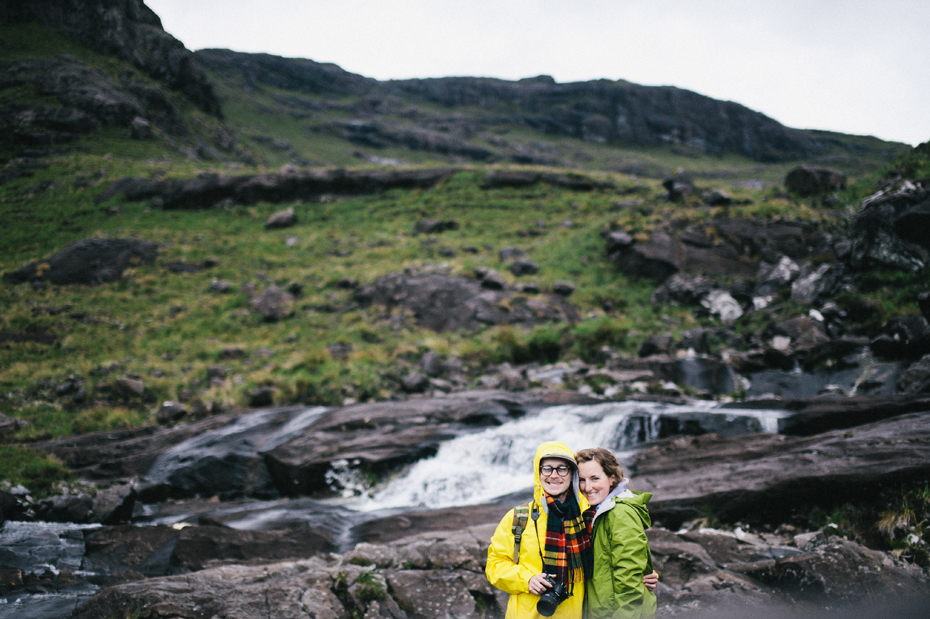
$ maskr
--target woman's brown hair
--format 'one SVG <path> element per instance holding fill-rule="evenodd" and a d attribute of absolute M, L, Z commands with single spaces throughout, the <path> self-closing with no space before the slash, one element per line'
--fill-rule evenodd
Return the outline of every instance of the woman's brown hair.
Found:
<path fill-rule="evenodd" d="M 591 448 L 578 451 L 575 455 L 576 460 L 580 465 L 582 462 L 593 461 L 598 462 L 606 475 L 610 478 L 612 478 L 611 491 L 625 478 L 621 466 L 615 457 L 609 450 L 602 448 Z"/>

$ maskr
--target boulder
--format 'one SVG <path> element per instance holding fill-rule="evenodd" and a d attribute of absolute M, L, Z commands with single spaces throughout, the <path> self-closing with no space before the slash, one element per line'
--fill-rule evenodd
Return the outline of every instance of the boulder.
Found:
<path fill-rule="evenodd" d="M 569 297 L 575 292 L 576 286 L 572 282 L 566 281 L 557 281 L 552 284 L 553 293 L 563 297 Z"/>
<path fill-rule="evenodd" d="M 145 391 L 144 381 L 136 377 L 126 376 L 120 376 L 113 383 L 113 392 L 123 398 L 129 399 L 142 397 Z"/>
<path fill-rule="evenodd" d="M 454 220 L 434 220 L 424 219 L 417 222 L 414 227 L 414 231 L 418 233 L 429 234 L 439 233 L 450 230 L 457 230 L 459 227 L 459 223 Z"/>
<path fill-rule="evenodd" d="M 412 372 L 403 378 L 401 382 L 404 390 L 409 393 L 423 393 L 429 388 L 430 384 L 429 378 L 425 374 L 418 372 Z"/>
<path fill-rule="evenodd" d="M 102 239 L 92 238 L 75 242 L 46 259 L 31 263 L 5 275 L 4 280 L 13 283 L 45 281 L 58 285 L 80 284 L 95 285 L 118 280 L 126 269 L 132 266 L 149 264 L 156 259 L 158 245 L 151 242 L 134 239 Z"/>
<path fill-rule="evenodd" d="M 36 515 L 38 519 L 50 522 L 65 522 L 82 523 L 87 522 L 91 512 L 93 501 L 92 497 L 85 493 L 75 495 L 67 494 L 51 497 L 38 501 L 35 506 Z"/>
<path fill-rule="evenodd" d="M 800 305 L 812 305 L 818 301 L 822 302 L 832 296 L 840 280 L 842 273 L 838 266 L 831 264 L 823 264 L 808 274 L 800 277 L 791 284 L 791 300 Z"/>
<path fill-rule="evenodd" d="M 715 282 L 708 278 L 698 275 L 675 274 L 670 277 L 660 286 L 655 289 L 651 298 L 653 303 L 668 303 L 674 305 L 698 305 L 716 286 Z"/>
<path fill-rule="evenodd" d="M 179 420 L 186 416 L 188 412 L 183 406 L 178 403 L 171 401 L 164 401 L 156 414 L 156 420 L 159 424 L 166 425 Z"/>
<path fill-rule="evenodd" d="M 668 199 L 673 202 L 681 202 L 693 194 L 695 190 L 694 181 L 692 175 L 685 171 L 676 171 L 674 174 L 664 179 L 662 184 L 668 192 Z"/>
<path fill-rule="evenodd" d="M 800 196 L 805 197 L 845 189 L 846 185 L 846 176 L 837 170 L 802 165 L 789 171 L 785 178 L 785 186 L 787 190 Z"/>
<path fill-rule="evenodd" d="M 265 221 L 265 229 L 277 229 L 291 227 L 297 223 L 297 218 L 293 207 L 289 207 L 289 208 L 279 211 L 273 214 Z"/>
<path fill-rule="evenodd" d="M 930 325 L 922 316 L 914 314 L 900 316 L 891 318 L 882 329 L 882 334 L 873 340 L 870 345 L 873 351 L 877 356 L 894 359 L 918 359 L 930 353 Z"/>
<path fill-rule="evenodd" d="M 534 275 L 539 271 L 539 265 L 532 261 L 524 259 L 516 259 L 509 267 L 510 272 L 515 276 Z"/>
<path fill-rule="evenodd" d="M 502 248 L 499 252 L 499 258 L 501 262 L 506 262 L 514 260 L 529 258 L 524 250 L 514 247 L 508 247 L 510 246 Z"/>
<path fill-rule="evenodd" d="M 777 263 L 760 262 L 758 272 L 756 276 L 756 286 L 752 293 L 753 298 L 771 296 L 788 286 L 798 277 L 800 269 L 796 262 L 787 256 L 781 256 Z"/>
<path fill-rule="evenodd" d="M 899 217 L 930 198 L 930 190 L 906 180 L 900 180 L 863 200 L 852 222 L 850 234 L 852 245 L 848 259 L 849 266 L 858 272 L 876 268 L 888 268 L 914 272 L 921 270 L 930 262 L 930 251 L 923 245 L 898 235 L 895 224 Z"/>
<path fill-rule="evenodd" d="M 731 325 L 744 314 L 743 310 L 741 306 L 728 292 L 718 289 L 712 291 L 701 301 L 701 305 L 705 307 L 711 315 L 720 319 L 724 324 Z"/>
<path fill-rule="evenodd" d="M 775 334 L 786 336 L 790 338 L 792 348 L 796 351 L 808 351 L 830 339 L 824 332 L 823 324 L 807 316 L 802 316 L 789 319 L 775 325 L 774 330 Z"/>
<path fill-rule="evenodd" d="M 372 285 L 356 289 L 354 297 L 362 305 L 382 304 L 389 309 L 400 307 L 412 312 L 422 327 L 437 331 L 475 330 L 482 325 L 518 324 L 532 327 L 549 321 L 577 321 L 577 312 L 559 295 L 529 298 L 506 288 L 501 280 L 495 279 L 493 272 L 488 270 L 480 282 L 473 279 L 436 273 L 418 275 L 392 274 L 381 277 Z"/>
<path fill-rule="evenodd" d="M 117 484 L 97 491 L 92 503 L 89 517 L 89 521 L 106 525 L 111 525 L 131 520 L 136 498 L 135 488 L 130 484 Z"/>
<path fill-rule="evenodd" d="M 898 382 L 897 386 L 902 393 L 909 394 L 930 393 L 930 353 L 913 364 L 907 369 Z"/>
<path fill-rule="evenodd" d="M 427 376 L 432 377 L 437 377 L 444 373 L 444 366 L 440 355 L 434 351 L 427 351 L 421 358 L 419 364 Z"/>
<path fill-rule="evenodd" d="M 716 189 L 709 192 L 703 193 L 701 197 L 704 203 L 710 206 L 729 206 L 733 201 L 732 197 L 725 191 L 720 189 Z"/>
<path fill-rule="evenodd" d="M 261 315 L 266 321 L 271 322 L 282 320 L 288 317 L 293 312 L 294 296 L 277 286 L 269 286 L 257 297 L 251 301 L 252 310 Z"/>
<path fill-rule="evenodd" d="M 672 335 L 654 334 L 647 337 L 640 345 L 638 352 L 638 357 L 647 357 L 658 354 L 670 354 L 674 341 Z"/>

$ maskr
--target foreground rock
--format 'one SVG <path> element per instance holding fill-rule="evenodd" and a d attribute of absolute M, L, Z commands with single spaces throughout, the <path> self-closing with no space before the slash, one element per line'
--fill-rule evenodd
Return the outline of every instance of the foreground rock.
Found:
<path fill-rule="evenodd" d="M 560 295 L 526 295 L 507 288 L 501 279 L 491 286 L 491 275 L 487 274 L 482 281 L 439 273 L 428 273 L 418 275 L 392 274 L 381 277 L 372 285 L 359 288 L 355 291 L 355 299 L 364 305 L 382 305 L 389 309 L 400 307 L 412 312 L 422 327 L 436 331 L 474 330 L 483 325 L 518 324 L 528 326 L 557 321 L 577 321 L 577 311 Z"/>
<path fill-rule="evenodd" d="M 158 246 L 156 243 L 134 239 L 104 239 L 91 238 L 75 242 L 46 259 L 31 263 L 4 276 L 5 280 L 12 283 L 33 282 L 49 282 L 56 285 L 80 284 L 95 285 L 118 280 L 127 268 L 141 264 L 149 264 L 156 259 Z"/>
<path fill-rule="evenodd" d="M 838 430 L 806 438 L 777 435 L 760 435 L 721 439 L 712 436 L 671 438 L 636 455 L 635 487 L 639 490 L 654 492 L 655 498 L 649 506 L 655 520 L 673 528 L 697 517 L 708 508 L 727 522 L 746 517 L 771 523 L 789 521 L 793 513 L 803 513 L 815 506 L 839 505 L 899 484 L 925 480 L 930 474 L 930 412 L 921 412 L 857 427 L 849 431 Z"/>
<path fill-rule="evenodd" d="M 451 532 L 418 534 L 386 545 L 360 544 L 344 555 L 320 555 L 302 560 L 261 565 L 227 565 L 181 575 L 128 582 L 105 589 L 77 609 L 74 619 L 102 619 L 116 616 L 161 617 L 236 617 L 317 618 L 380 617 L 407 619 L 502 617 L 509 596 L 489 586 L 483 573 L 488 541 L 495 525 L 491 524 Z M 660 614 L 695 614 L 722 609 L 752 609 L 755 616 L 777 609 L 798 611 L 881 602 L 892 605 L 903 600 L 925 600 L 930 592 L 926 575 L 918 568 L 845 540 L 829 539 L 815 547 L 798 548 L 793 537 L 771 534 L 701 529 L 679 534 L 660 528 L 648 530 L 655 565 L 663 577 L 658 592 Z"/>

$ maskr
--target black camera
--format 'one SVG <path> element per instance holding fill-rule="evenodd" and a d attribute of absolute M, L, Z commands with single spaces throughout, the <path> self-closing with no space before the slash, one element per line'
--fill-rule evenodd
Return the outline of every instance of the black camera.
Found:
<path fill-rule="evenodd" d="M 542 594 L 537 604 L 537 612 L 541 615 L 547 617 L 551 617 L 555 612 L 559 604 L 568 598 L 570 595 L 563 583 L 556 580 L 552 575 L 546 574 L 545 579 L 553 586 Z"/>

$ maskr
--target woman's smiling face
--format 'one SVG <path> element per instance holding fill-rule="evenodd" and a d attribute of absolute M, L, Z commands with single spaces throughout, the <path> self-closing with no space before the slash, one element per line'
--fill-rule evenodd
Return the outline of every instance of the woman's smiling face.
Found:
<path fill-rule="evenodd" d="M 578 466 L 580 488 L 581 492 L 587 499 L 590 505 L 594 506 L 599 505 L 619 482 L 614 476 L 606 476 L 601 465 L 597 460 L 589 460 L 591 461 L 580 462 Z"/>

